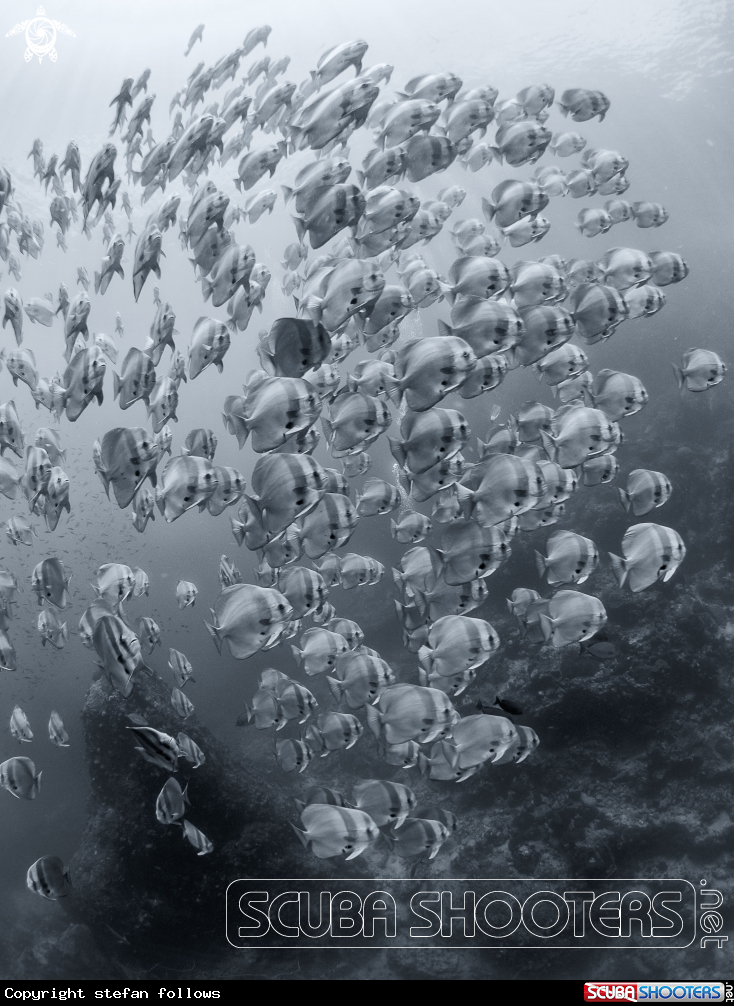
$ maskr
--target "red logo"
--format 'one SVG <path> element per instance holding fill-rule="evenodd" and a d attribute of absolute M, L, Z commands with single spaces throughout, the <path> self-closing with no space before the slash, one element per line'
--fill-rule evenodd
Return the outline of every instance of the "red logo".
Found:
<path fill-rule="evenodd" d="M 637 1002 L 637 983 L 596 983 L 586 982 L 584 986 L 584 999 L 588 1002 L 603 1002 L 618 1001 Z"/>

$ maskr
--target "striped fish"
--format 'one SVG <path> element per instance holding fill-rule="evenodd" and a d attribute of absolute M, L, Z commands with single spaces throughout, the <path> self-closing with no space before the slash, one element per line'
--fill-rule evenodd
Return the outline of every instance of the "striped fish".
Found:
<path fill-rule="evenodd" d="M 0 764 L 0 785 L 17 798 L 32 800 L 40 792 L 41 772 L 36 775 L 35 766 L 31 759 L 24 757 L 13 757 Z"/>
<path fill-rule="evenodd" d="M 71 884 L 69 868 L 65 867 L 61 859 L 56 856 L 46 856 L 39 858 L 27 871 L 27 887 L 48 900 L 57 900 L 68 895 Z"/>
<path fill-rule="evenodd" d="M 186 811 L 186 805 L 190 805 L 187 793 L 188 785 L 182 791 L 179 783 L 174 777 L 170 777 L 165 783 L 156 800 L 156 817 L 159 822 L 166 825 L 177 823 L 184 815 Z"/>
<path fill-rule="evenodd" d="M 177 742 L 170 736 L 149 726 L 141 725 L 126 727 L 133 731 L 136 738 L 140 743 L 135 749 L 149 762 L 170 772 L 176 771 L 178 758 L 181 753 Z"/>

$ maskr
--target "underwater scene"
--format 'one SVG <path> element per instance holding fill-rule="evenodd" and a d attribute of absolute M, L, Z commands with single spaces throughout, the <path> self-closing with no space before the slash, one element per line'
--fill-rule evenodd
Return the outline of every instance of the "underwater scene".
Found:
<path fill-rule="evenodd" d="M 12 0 L 0 33 L 0 804 L 0 972 L 7 980 L 380 980 L 711 979 L 727 967 L 726 945 L 577 948 L 467 947 L 441 937 L 391 949 L 235 947 L 226 940 L 225 891 L 238 878 L 433 882 L 483 878 L 596 880 L 679 878 L 732 896 L 734 857 L 734 403 L 732 391 L 732 5 L 724 0 L 530 0 L 522 4 L 412 2 L 142 3 Z"/>

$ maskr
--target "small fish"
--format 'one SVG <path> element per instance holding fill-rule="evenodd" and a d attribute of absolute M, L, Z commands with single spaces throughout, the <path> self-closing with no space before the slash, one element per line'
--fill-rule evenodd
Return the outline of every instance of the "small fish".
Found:
<path fill-rule="evenodd" d="M 63 721 L 60 716 L 56 711 L 51 711 L 48 727 L 50 741 L 60 747 L 69 747 L 69 737 L 64 727 Z"/>
<path fill-rule="evenodd" d="M 64 867 L 63 861 L 58 856 L 45 856 L 40 858 L 28 869 L 26 881 L 28 889 L 51 901 L 57 900 L 68 895 L 71 884 L 71 877 L 69 867 Z M 38 777 L 40 781 L 40 772 Z"/>
<path fill-rule="evenodd" d="M 143 724 L 126 727 L 132 730 L 139 745 L 134 749 L 149 762 L 169 772 L 176 772 L 177 762 L 180 752 L 177 742 L 170 736 L 149 726 Z"/>
<path fill-rule="evenodd" d="M 182 731 L 177 736 L 177 740 L 180 752 L 180 756 L 190 762 L 193 768 L 197 768 L 204 764 L 206 760 L 204 753 L 196 743 Z"/>
<path fill-rule="evenodd" d="M 176 588 L 176 596 L 179 608 L 194 607 L 196 597 L 198 594 L 198 589 L 195 584 L 189 581 L 180 580 Z"/>
<path fill-rule="evenodd" d="M 12 736 L 20 742 L 31 742 L 34 736 L 29 723 L 27 716 L 20 707 L 16 705 L 11 716 L 10 723 L 10 731 Z"/>
<path fill-rule="evenodd" d="M 184 838 L 198 851 L 197 855 L 202 856 L 211 853 L 214 847 L 211 841 L 197 828 L 187 820 L 183 818 L 182 822 Z"/>
<path fill-rule="evenodd" d="M 167 825 L 177 823 L 183 818 L 186 812 L 186 806 L 190 804 L 187 793 L 188 785 L 182 791 L 178 781 L 173 777 L 169 777 L 159 794 L 156 801 L 156 817 L 159 822 Z"/>
<path fill-rule="evenodd" d="M 726 366 L 719 356 L 713 351 L 695 348 L 687 350 L 683 355 L 682 367 L 673 366 L 674 373 L 680 390 L 685 385 L 686 389 L 693 392 L 702 392 L 721 383 L 726 373 Z"/>
<path fill-rule="evenodd" d="M 498 694 L 492 706 L 499 707 L 509 714 L 519 716 L 523 714 L 522 708 L 515 702 L 507 698 L 501 698 Z M 480 702 L 477 707 L 482 706 L 482 712 L 484 712 L 484 704 Z"/>
<path fill-rule="evenodd" d="M 302 829 L 292 826 L 304 847 L 320 859 L 324 859 L 346 854 L 346 859 L 351 860 L 358 856 L 377 839 L 380 833 L 378 827 L 369 815 L 357 809 L 323 804 L 311 804 L 304 807 L 301 816 Z"/>

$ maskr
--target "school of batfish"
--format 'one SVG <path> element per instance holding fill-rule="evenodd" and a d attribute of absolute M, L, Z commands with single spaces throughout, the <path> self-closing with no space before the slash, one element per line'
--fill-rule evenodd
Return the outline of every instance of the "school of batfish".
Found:
<path fill-rule="evenodd" d="M 192 509 L 216 516 L 237 505 L 233 536 L 259 557 L 254 584 L 224 555 L 219 565 L 221 592 L 205 625 L 215 644 L 240 661 L 288 641 L 299 673 L 325 676 L 336 708 L 322 712 L 307 685 L 281 670 L 266 669 L 238 722 L 277 731 L 295 722 L 302 733 L 274 745 L 282 770 L 304 772 L 313 758 L 351 747 L 371 732 L 387 765 L 419 769 L 433 780 L 467 780 L 487 764 L 520 763 L 538 747 L 536 732 L 511 720 L 520 711 L 508 698 L 462 717 L 452 704 L 500 646 L 488 621 L 469 616 L 487 597 L 486 578 L 510 559 L 513 536 L 557 523 L 571 494 L 616 479 L 623 421 L 643 408 L 649 395 L 636 376 L 604 368 L 592 375 L 585 347 L 609 339 L 626 319 L 653 315 L 665 305 L 664 288 L 685 279 L 689 268 L 677 253 L 615 246 L 593 261 L 551 255 L 506 266 L 500 251 L 541 241 L 551 228 L 542 212 L 554 198 L 606 196 L 603 206 L 581 209 L 575 227 L 588 238 L 617 227 L 659 228 L 669 216 L 658 202 L 626 200 L 628 160 L 615 150 L 589 149 L 580 133 L 550 131 L 554 87 L 537 83 L 502 101 L 492 85 L 471 88 L 450 71 L 419 76 L 390 92 L 392 65 L 363 66 L 368 44 L 358 39 L 329 49 L 301 85 L 282 79 L 291 59 L 262 56 L 242 74 L 240 61 L 271 35 L 263 25 L 212 66 L 199 63 L 169 104 L 170 135 L 156 143 L 151 128 L 150 70 L 124 81 L 111 103 L 128 180 L 125 191 L 116 143 L 107 140 L 85 168 L 76 142 L 46 162 L 40 138 L 29 153 L 63 251 L 75 222 L 90 240 L 100 222 L 105 251 L 93 279 L 79 266 L 79 292 L 23 298 L 14 286 L 3 291 L 2 321 L 18 344 L 0 352 L 5 367 L 57 421 L 76 421 L 94 399 L 101 403 L 106 369 L 119 358 L 114 338 L 88 332 L 93 303 L 125 280 L 123 253 L 136 237 L 131 273 L 136 302 L 151 273 L 160 280 L 166 233 L 178 222 L 182 250 L 191 259 L 204 302 L 227 311 L 225 320 L 204 315 L 192 323 L 188 359 L 176 345 L 176 313 L 155 291 L 156 311 L 145 346 L 130 348 L 112 378 L 121 410 L 143 401 L 149 426 L 115 427 L 95 441 L 90 457 L 105 489 L 142 534 L 157 509 L 170 524 Z M 282 288 L 296 308 L 258 336 L 259 368 L 220 406 L 225 430 L 257 454 L 248 493 L 241 472 L 213 464 L 218 439 L 210 428 L 191 430 L 178 457 L 171 449 L 180 386 L 214 365 L 221 374 L 229 347 L 262 308 L 272 274 L 234 230 L 272 212 L 279 194 L 267 187 L 238 204 L 206 175 L 236 163 L 235 188 L 245 193 L 295 159 L 298 169 L 281 196 L 292 212 L 297 238 L 283 252 Z M 335 790 L 313 786 L 299 803 L 301 841 L 316 857 L 357 856 L 381 837 L 399 856 L 432 859 L 458 824 L 450 810 L 419 805 L 414 792 L 400 782 L 357 780 L 348 799 Z M 570 530 L 557 530 L 535 558 L 548 595 L 519 586 L 507 602 L 527 641 L 558 648 L 575 644 L 604 656 L 606 612 L 599 598 L 579 590 L 600 562 L 595 542 Z M 113 688 L 127 698 L 162 634 L 151 616 L 131 624 L 123 605 L 150 590 L 145 571 L 115 562 L 100 566 L 78 633 Z M 340 618 L 327 597 L 333 584 L 349 589 L 379 583 L 386 569 L 371 557 L 344 552 L 359 520 L 388 514 L 393 538 L 407 548 L 392 575 L 405 645 L 418 664 L 411 681 L 400 681 L 353 620 Z M 41 427 L 28 445 L 13 401 L 0 405 L 0 491 L 12 501 L 21 495 L 52 532 L 71 503 L 60 429 Z M 457 257 L 442 274 L 426 251 L 467 195 L 456 183 L 426 201 L 408 187 L 457 163 L 473 173 L 494 165 L 534 165 L 548 151 L 557 158 L 581 155 L 577 167 L 539 166 L 530 181 L 505 178 L 482 199 L 483 219 L 457 219 L 449 229 Z M 132 712 L 129 729 L 142 758 L 169 775 L 154 806 L 158 822 L 177 825 L 201 857 L 214 845 L 188 818 L 189 796 L 174 776 L 181 757 L 197 768 L 206 755 L 185 732 L 173 738 Z M 675 529 L 645 521 L 630 525 L 610 563 L 618 582 L 636 592 L 673 576 L 686 551 Z M 456 405 L 497 388 L 515 368 L 529 368 L 554 392 L 559 408 L 529 401 L 501 425 L 498 405 L 487 405 L 488 431 L 469 461 L 470 428 Z M 0 167 L 0 256 L 18 283 L 22 255 L 39 257 L 44 243 L 44 223 L 23 213 L 9 171 Z M 41 643 L 64 647 L 69 575 L 59 558 L 47 558 L 32 571 Z M 643 517 L 668 500 L 672 485 L 661 471 L 634 470 L 618 494 L 631 519 Z M 39 375 L 33 352 L 22 347 L 24 319 L 50 328 L 63 320 L 65 370 L 52 376 Z M 713 351 L 693 347 L 673 369 L 680 387 L 699 393 L 721 382 L 726 366 Z M 68 894 L 70 875 L 59 858 L 47 855 L 29 867 L 28 886 L 48 899 Z M 572 87 L 556 105 L 574 124 L 605 117 L 611 102 L 602 92 Z M 0 784 L 15 796 L 33 800 L 40 791 L 41 774 L 27 756 L 0 764 Z M 8 671 L 18 668 L 9 633 L 18 580 L 0 569 L 0 665 Z M 349 481 L 370 472 L 370 446 L 389 429 L 396 484 L 369 476 L 351 498 Z M 194 710 L 184 690 L 194 671 L 185 654 L 170 647 L 171 704 L 184 722 Z M 433 335 L 401 336 L 401 323 L 441 300 L 450 312 Z M 15 515 L 5 525 L 12 545 L 29 545 L 34 532 L 25 515 Z M 133 198 L 143 204 L 164 197 L 138 235 L 133 228 Z M 9 728 L 18 742 L 32 742 L 29 720 L 16 705 Z M 371 136 L 369 151 L 354 172 L 347 143 Z M 49 737 L 62 748 L 70 742 L 58 712 L 51 712 Z M 181 609 L 195 605 L 196 584 L 181 580 L 175 591 Z M 312 455 L 321 438 L 342 469 L 321 466 Z M 358 347 L 370 354 L 344 376 L 338 367 Z M 190 191 L 188 205 L 165 189 L 177 178 Z M 128 219 L 126 237 L 116 227 L 117 203 Z M 204 107 L 227 80 L 232 89 Z M 185 56 L 204 35 L 198 25 Z M 431 518 L 415 507 L 431 500 Z"/>

